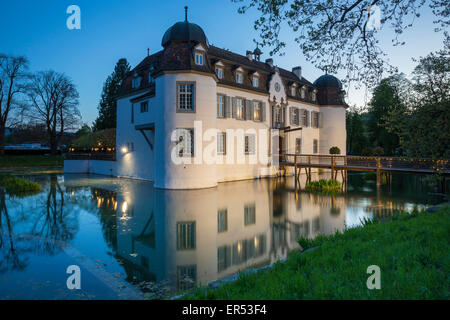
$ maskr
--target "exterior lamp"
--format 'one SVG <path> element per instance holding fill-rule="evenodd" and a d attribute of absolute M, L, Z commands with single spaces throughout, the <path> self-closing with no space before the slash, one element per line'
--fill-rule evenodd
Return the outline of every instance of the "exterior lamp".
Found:
<path fill-rule="evenodd" d="M 123 146 L 121 149 L 121 153 L 125 154 L 128 153 L 128 147 L 127 146 Z"/>

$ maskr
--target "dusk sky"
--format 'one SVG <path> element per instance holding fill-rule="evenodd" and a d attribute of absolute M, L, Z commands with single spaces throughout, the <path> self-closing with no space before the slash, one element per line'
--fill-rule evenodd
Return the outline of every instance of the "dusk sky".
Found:
<path fill-rule="evenodd" d="M 208 38 L 210 44 L 242 54 L 248 49 L 255 49 L 254 39 L 258 39 L 258 34 L 253 27 L 253 22 L 257 16 L 257 11 L 253 10 L 244 15 L 236 13 L 239 5 L 229 0 L 154 1 L 150 0 L 70 1 L 30 1 L 2 1 L 0 16 L 0 53 L 24 55 L 30 60 L 30 71 L 53 69 L 59 72 L 63 72 L 73 79 L 80 94 L 80 108 L 83 118 L 83 122 L 91 124 L 97 115 L 97 108 L 101 93 L 103 83 L 119 58 L 126 57 L 133 68 L 147 55 L 147 47 L 152 54 L 161 49 L 161 39 L 166 29 L 178 21 L 184 20 L 184 6 L 189 5 L 189 21 L 200 25 Z M 402 35 L 401 40 L 406 41 L 406 46 L 391 47 L 392 32 L 387 28 L 379 33 L 380 44 L 388 54 L 393 64 L 399 67 L 400 71 L 409 76 L 415 65 L 411 58 L 417 58 L 442 48 L 443 33 L 434 33 L 433 15 L 427 7 L 413 27 Z M 284 56 L 274 56 L 274 64 L 289 70 L 294 66 L 300 65 L 305 78 L 312 82 L 322 73 L 303 58 L 298 46 L 294 41 L 295 34 L 286 28 L 282 33 L 282 38 L 287 44 Z M 66 26 L 67 6 L 75 4 L 81 8 L 81 30 L 68 30 Z M 350 88 L 346 101 L 351 105 L 363 106 L 367 99 L 366 90 Z M 267 48 L 263 48 L 262 60 L 269 57 Z"/>

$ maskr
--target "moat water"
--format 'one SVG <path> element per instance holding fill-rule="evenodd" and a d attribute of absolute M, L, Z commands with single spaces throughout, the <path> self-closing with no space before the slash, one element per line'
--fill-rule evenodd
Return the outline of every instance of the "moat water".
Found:
<path fill-rule="evenodd" d="M 91 175 L 27 174 L 26 178 L 36 181 L 43 187 L 39 194 L 17 197 L 0 190 L 0 299 L 112 299 L 167 298 L 199 285 L 204 285 L 250 267 L 259 267 L 286 258 L 291 251 L 298 249 L 297 239 L 301 236 L 312 238 L 320 234 L 329 234 L 360 225 L 364 218 L 390 215 L 399 210 L 412 210 L 414 206 L 424 207 L 447 201 L 447 196 L 437 193 L 426 176 L 394 175 L 391 186 L 384 185 L 377 190 L 375 181 L 364 178 L 364 174 L 350 174 L 347 192 L 334 196 L 313 194 L 303 191 L 296 191 L 293 178 L 267 179 L 222 183 L 216 188 L 201 190 L 172 191 L 155 189 L 150 182 Z M 80 266 L 80 290 L 69 290 L 66 283 L 71 274 L 65 273 L 70 265 Z"/>

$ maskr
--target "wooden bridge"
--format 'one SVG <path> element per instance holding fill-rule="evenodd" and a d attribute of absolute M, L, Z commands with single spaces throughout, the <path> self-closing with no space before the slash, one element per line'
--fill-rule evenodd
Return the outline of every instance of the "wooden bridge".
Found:
<path fill-rule="evenodd" d="M 293 167 L 297 183 L 303 169 L 307 177 L 307 181 L 311 181 L 311 169 L 314 168 L 331 170 L 331 178 L 337 179 L 339 172 L 342 178 L 343 184 L 347 184 L 347 171 L 354 171 L 376 172 L 377 180 L 377 186 L 381 185 L 382 176 L 384 175 L 388 184 L 391 182 L 391 173 L 429 174 L 440 174 L 447 178 L 450 174 L 450 159 L 445 159 L 439 160 L 424 158 L 384 157 L 332 155 L 312 155 L 283 153 L 279 155 L 279 160 L 280 168 Z"/>

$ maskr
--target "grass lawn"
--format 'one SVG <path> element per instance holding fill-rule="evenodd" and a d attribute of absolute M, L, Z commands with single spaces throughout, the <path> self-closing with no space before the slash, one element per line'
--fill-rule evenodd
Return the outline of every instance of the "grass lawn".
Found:
<path fill-rule="evenodd" d="M 5 155 L 0 157 L 0 168 L 10 168 L 33 167 L 63 167 L 63 156 L 59 155 L 35 155 L 19 156 Z"/>
<path fill-rule="evenodd" d="M 318 246 L 316 250 L 309 251 L 302 254 L 297 252 L 292 254 L 285 263 L 277 262 L 273 268 L 255 273 L 241 274 L 236 282 L 224 284 L 216 289 L 200 288 L 182 299 L 449 299 L 450 271 L 450 207 L 445 207 L 432 214 L 416 211 L 409 215 L 404 214 L 394 218 L 392 222 L 380 223 L 367 223 L 365 227 L 350 228 L 343 233 L 319 237 L 312 241 L 302 241 L 305 246 Z M 381 290 L 369 290 L 366 285 L 369 275 L 366 268 L 371 265 L 378 265 L 381 270 Z"/>

